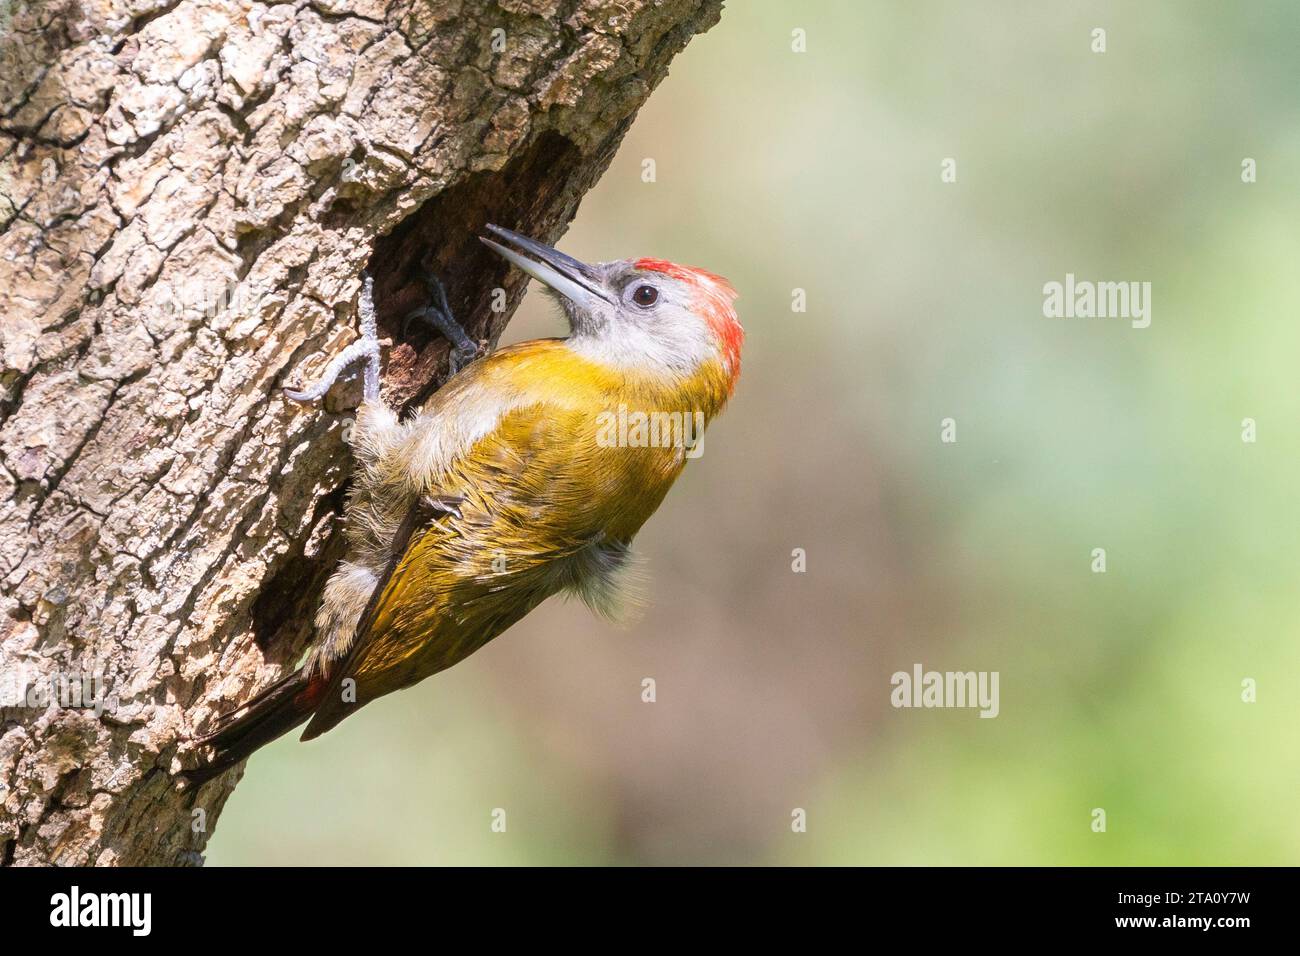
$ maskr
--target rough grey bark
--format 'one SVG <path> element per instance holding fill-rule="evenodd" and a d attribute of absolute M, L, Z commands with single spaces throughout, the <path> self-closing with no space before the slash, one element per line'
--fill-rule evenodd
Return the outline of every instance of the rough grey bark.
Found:
<path fill-rule="evenodd" d="M 196 864 L 238 771 L 189 793 L 176 784 L 178 745 L 216 713 L 235 707 L 294 660 L 306 640 L 321 585 L 340 552 L 338 520 L 349 468 L 342 416 L 285 402 L 279 388 L 316 371 L 354 337 L 354 306 L 363 268 L 374 273 L 382 334 L 390 338 L 384 396 L 395 407 L 423 399 L 445 373 L 446 344 L 424 328 L 401 329 L 400 317 L 422 297 L 417 266 L 427 254 L 448 284 L 454 310 L 475 336 L 494 344 L 522 292 L 522 283 L 473 238 L 486 220 L 554 240 L 607 163 L 634 114 L 691 36 L 717 22 L 721 0 L 293 0 L 55 0 L 16 5 L 0 0 L 0 698 L 0 862 L 16 864 Z M 492 288 L 504 288 L 505 309 L 493 312 Z M 339 388 L 329 407 L 346 409 L 349 390 Z"/>

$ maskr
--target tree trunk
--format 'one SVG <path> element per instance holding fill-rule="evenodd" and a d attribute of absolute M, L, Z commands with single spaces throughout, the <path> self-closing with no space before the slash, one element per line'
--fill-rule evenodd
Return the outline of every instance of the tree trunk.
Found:
<path fill-rule="evenodd" d="M 285 402 L 279 387 L 312 377 L 355 336 L 355 304 L 363 269 L 373 273 L 382 335 L 394 341 L 385 358 L 384 398 L 397 408 L 423 400 L 446 373 L 446 343 L 424 327 L 402 328 L 401 317 L 424 298 L 418 265 L 427 258 L 447 284 L 454 311 L 475 337 L 494 345 L 524 288 L 474 237 L 489 220 L 553 241 L 606 166 L 633 116 L 691 36 L 716 22 L 722 0 L 291 0 L 50 0 L 17 7 L 0 0 L 0 494 L 0 862 L 18 864 L 197 864 L 238 770 L 188 792 L 176 780 L 179 744 L 292 664 L 308 639 L 321 585 L 341 553 L 339 519 L 351 459 L 342 435 L 357 389 L 339 386 L 321 410 Z"/>

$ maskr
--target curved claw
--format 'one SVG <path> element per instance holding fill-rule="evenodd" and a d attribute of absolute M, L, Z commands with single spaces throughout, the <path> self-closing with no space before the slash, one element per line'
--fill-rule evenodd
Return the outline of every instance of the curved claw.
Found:
<path fill-rule="evenodd" d="M 284 392 L 287 398 L 296 402 L 305 403 L 321 399 L 344 370 L 357 361 L 365 359 L 363 392 L 365 401 L 377 401 L 379 393 L 380 342 L 377 335 L 377 325 L 373 301 L 373 278 L 365 273 L 359 304 L 359 313 L 361 337 L 346 348 L 328 364 L 320 380 L 314 385 L 301 389 L 285 387 Z"/>
<path fill-rule="evenodd" d="M 425 316 L 429 307 L 421 307 L 412 311 L 405 316 L 402 321 L 401 332 L 401 338 L 406 339 L 410 337 L 411 327 L 416 320 L 421 320 L 431 325 L 435 324 Z"/>
<path fill-rule="evenodd" d="M 403 337 L 409 333 L 410 324 L 418 319 L 430 325 L 446 339 L 452 347 L 448 360 L 449 371 L 452 376 L 480 355 L 481 350 L 479 344 L 472 340 L 453 316 L 443 284 L 431 269 L 426 268 L 423 277 L 431 302 L 427 305 L 409 312 L 403 321 Z"/>

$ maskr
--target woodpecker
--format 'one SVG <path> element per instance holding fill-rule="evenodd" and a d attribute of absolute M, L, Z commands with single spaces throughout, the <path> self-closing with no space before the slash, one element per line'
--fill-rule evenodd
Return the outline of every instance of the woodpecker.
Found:
<path fill-rule="evenodd" d="M 554 294 L 569 322 L 570 336 L 523 342 L 476 359 L 477 347 L 454 320 L 437 278 L 429 277 L 430 304 L 407 317 L 429 321 L 453 343 L 457 371 L 416 415 L 402 421 L 380 398 L 380 350 L 370 277 L 364 279 L 358 308 L 361 337 L 330 363 L 316 387 L 286 394 L 301 402 L 319 399 L 347 366 L 364 361 L 363 396 L 350 437 L 357 468 L 345 513 L 346 555 L 328 581 L 315 622 L 315 638 L 301 666 L 219 721 L 213 732 L 195 741 L 210 759 L 187 777 L 204 781 L 306 721 L 301 740 L 316 738 L 371 701 L 451 667 L 492 640 L 553 594 L 569 593 L 606 615 L 616 608 L 624 591 L 633 538 L 659 505 L 693 453 L 688 441 L 611 440 L 610 415 L 625 414 L 707 423 L 722 411 L 735 389 L 744 334 L 733 306 L 734 290 L 723 278 L 703 270 L 648 257 L 589 265 L 508 229 L 489 225 L 481 241 Z"/>

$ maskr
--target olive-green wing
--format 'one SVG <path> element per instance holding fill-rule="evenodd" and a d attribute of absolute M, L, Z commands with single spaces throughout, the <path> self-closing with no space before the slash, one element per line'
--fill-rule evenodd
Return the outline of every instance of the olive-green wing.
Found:
<path fill-rule="evenodd" d="M 300 739 L 304 741 L 312 739 L 334 726 L 347 714 L 342 698 L 342 681 L 351 674 L 361 650 L 370 645 L 376 610 L 389 592 L 404 558 L 409 557 L 411 539 L 430 521 L 432 516 L 424 505 L 417 503 L 408 510 L 395 535 L 390 560 L 375 586 L 359 620 L 351 650 L 340 666 L 335 666 L 333 676 L 320 704 L 304 731 Z"/>
<path fill-rule="evenodd" d="M 322 734 L 371 699 L 410 684 L 459 659 L 475 648 L 456 645 L 475 636 L 463 634 L 443 609 L 466 597 L 466 566 L 478 562 L 483 578 L 489 577 L 493 555 L 483 548 L 482 541 L 508 541 L 511 533 L 532 531 L 518 526 L 519 511 L 534 510 L 540 490 L 563 483 L 564 461 L 547 437 L 547 420 L 565 415 L 565 411 L 534 404 L 505 415 L 495 430 L 445 471 L 444 486 L 417 499 L 405 516 L 394 539 L 391 557 L 362 614 L 349 654 L 331 669 L 330 683 L 301 738 L 306 741 Z M 503 611 L 509 618 L 495 621 L 498 632 L 532 608 L 525 600 L 521 608 Z M 344 700 L 343 681 L 354 680 L 355 700 Z M 460 565 L 457 574 L 450 573 L 449 561 Z"/>

